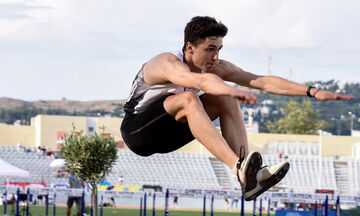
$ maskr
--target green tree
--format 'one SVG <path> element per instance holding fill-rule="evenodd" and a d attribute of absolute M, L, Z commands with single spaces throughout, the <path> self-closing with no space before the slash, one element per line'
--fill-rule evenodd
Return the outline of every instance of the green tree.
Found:
<path fill-rule="evenodd" d="M 79 179 L 86 183 L 92 192 L 92 199 L 94 208 L 95 216 L 97 215 L 97 183 L 100 183 L 109 172 L 117 159 L 117 152 L 116 148 L 117 144 L 113 137 L 95 134 L 96 135 L 82 135 L 82 132 L 76 132 L 74 128 L 70 134 L 65 137 L 61 152 L 66 163 L 66 167 L 71 173 L 75 173 Z"/>
<path fill-rule="evenodd" d="M 326 123 L 324 120 L 320 120 L 318 113 L 314 110 L 310 101 L 311 100 L 304 100 L 301 104 L 291 99 L 288 104 L 283 105 L 283 111 L 285 115 L 283 118 L 281 118 L 275 122 L 267 121 L 266 126 L 271 133 L 276 133 L 297 134 L 315 134 L 319 130 L 324 128 Z"/>

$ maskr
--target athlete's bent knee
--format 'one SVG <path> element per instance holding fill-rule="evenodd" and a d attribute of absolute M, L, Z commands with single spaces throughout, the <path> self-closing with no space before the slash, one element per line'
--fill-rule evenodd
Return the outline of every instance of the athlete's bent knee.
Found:
<path fill-rule="evenodd" d="M 196 110 L 203 109 L 203 107 L 202 103 L 199 98 L 197 94 L 191 91 L 186 91 L 176 95 L 178 96 L 178 100 L 181 100 L 181 106 L 182 108 L 178 110 L 177 111 L 174 116 L 176 120 L 176 121 L 183 122 L 183 123 L 187 122 L 187 116 L 192 113 Z"/>
<path fill-rule="evenodd" d="M 194 106 L 197 107 L 202 107 L 202 104 L 200 100 L 198 95 L 195 93 L 191 91 L 186 91 L 182 93 L 182 95 L 184 98 L 184 107 L 186 108 L 190 108 L 188 107 L 194 108 Z"/>

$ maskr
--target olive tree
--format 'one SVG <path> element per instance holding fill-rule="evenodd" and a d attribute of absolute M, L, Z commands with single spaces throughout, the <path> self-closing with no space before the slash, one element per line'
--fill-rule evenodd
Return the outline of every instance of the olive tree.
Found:
<path fill-rule="evenodd" d="M 283 106 L 283 112 L 286 115 L 275 122 L 266 121 L 266 126 L 272 134 L 273 133 L 300 134 L 316 134 L 318 130 L 323 129 L 327 123 L 323 120 L 321 120 L 317 111 L 313 109 L 312 105 L 310 100 L 304 100 L 301 104 L 291 99 L 288 103 Z"/>
<path fill-rule="evenodd" d="M 117 152 L 116 148 L 117 144 L 113 137 L 101 134 L 89 135 L 83 135 L 82 132 L 76 132 L 74 128 L 69 135 L 66 135 L 61 150 L 63 157 L 66 163 L 66 168 L 72 173 L 76 174 L 80 180 L 87 184 L 92 192 L 92 203 L 94 207 L 95 216 L 97 215 L 97 183 L 100 183 L 109 172 L 117 159 Z"/>

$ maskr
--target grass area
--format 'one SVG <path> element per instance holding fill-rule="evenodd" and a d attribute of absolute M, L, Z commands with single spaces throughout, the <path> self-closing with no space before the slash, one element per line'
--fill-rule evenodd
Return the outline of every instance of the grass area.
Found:
<path fill-rule="evenodd" d="M 135 208 L 131 209 L 127 208 L 123 208 L 103 207 L 103 216 L 140 216 L 140 210 Z M 171 209 L 169 212 L 169 216 L 202 216 L 203 214 L 202 210 L 175 210 Z M 30 214 L 33 216 L 45 216 L 45 206 L 30 206 Z M 239 211 L 214 211 L 214 216 L 238 216 L 240 215 Z M 56 207 L 56 215 L 61 216 L 66 215 L 66 207 Z M 12 213 L 12 206 L 8 205 L 7 208 L 7 215 L 12 215 L 16 214 L 16 207 L 14 207 L 14 213 Z M 164 216 L 164 209 L 156 209 L 156 215 L 160 216 Z M 20 215 L 26 215 L 26 212 L 21 210 L 25 209 L 22 205 L 20 208 Z M 53 207 L 49 207 L 48 215 L 53 215 Z M 146 216 L 152 216 L 152 210 L 147 209 Z M 0 214 L 4 212 L 3 206 L 0 206 Z M 249 212 L 246 212 L 245 215 L 250 216 L 253 214 Z M 75 215 L 75 208 L 73 208 L 72 214 Z M 210 211 L 207 211 L 207 216 L 210 216 Z M 263 212 L 263 216 L 268 214 Z M 100 214 L 100 207 L 99 209 L 99 216 Z"/>

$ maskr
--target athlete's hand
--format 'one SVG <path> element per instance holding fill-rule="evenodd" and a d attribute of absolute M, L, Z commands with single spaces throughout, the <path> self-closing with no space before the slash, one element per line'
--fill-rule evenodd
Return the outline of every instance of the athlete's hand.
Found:
<path fill-rule="evenodd" d="M 244 91 L 242 91 L 236 88 L 233 89 L 231 96 L 237 99 L 244 104 L 256 104 L 257 102 L 257 97 L 255 95 L 248 93 Z"/>
<path fill-rule="evenodd" d="M 354 96 L 349 95 L 345 95 L 337 94 L 332 92 L 321 90 L 317 90 L 314 94 L 313 96 L 318 100 L 322 101 L 333 100 L 353 100 L 354 98 Z"/>

